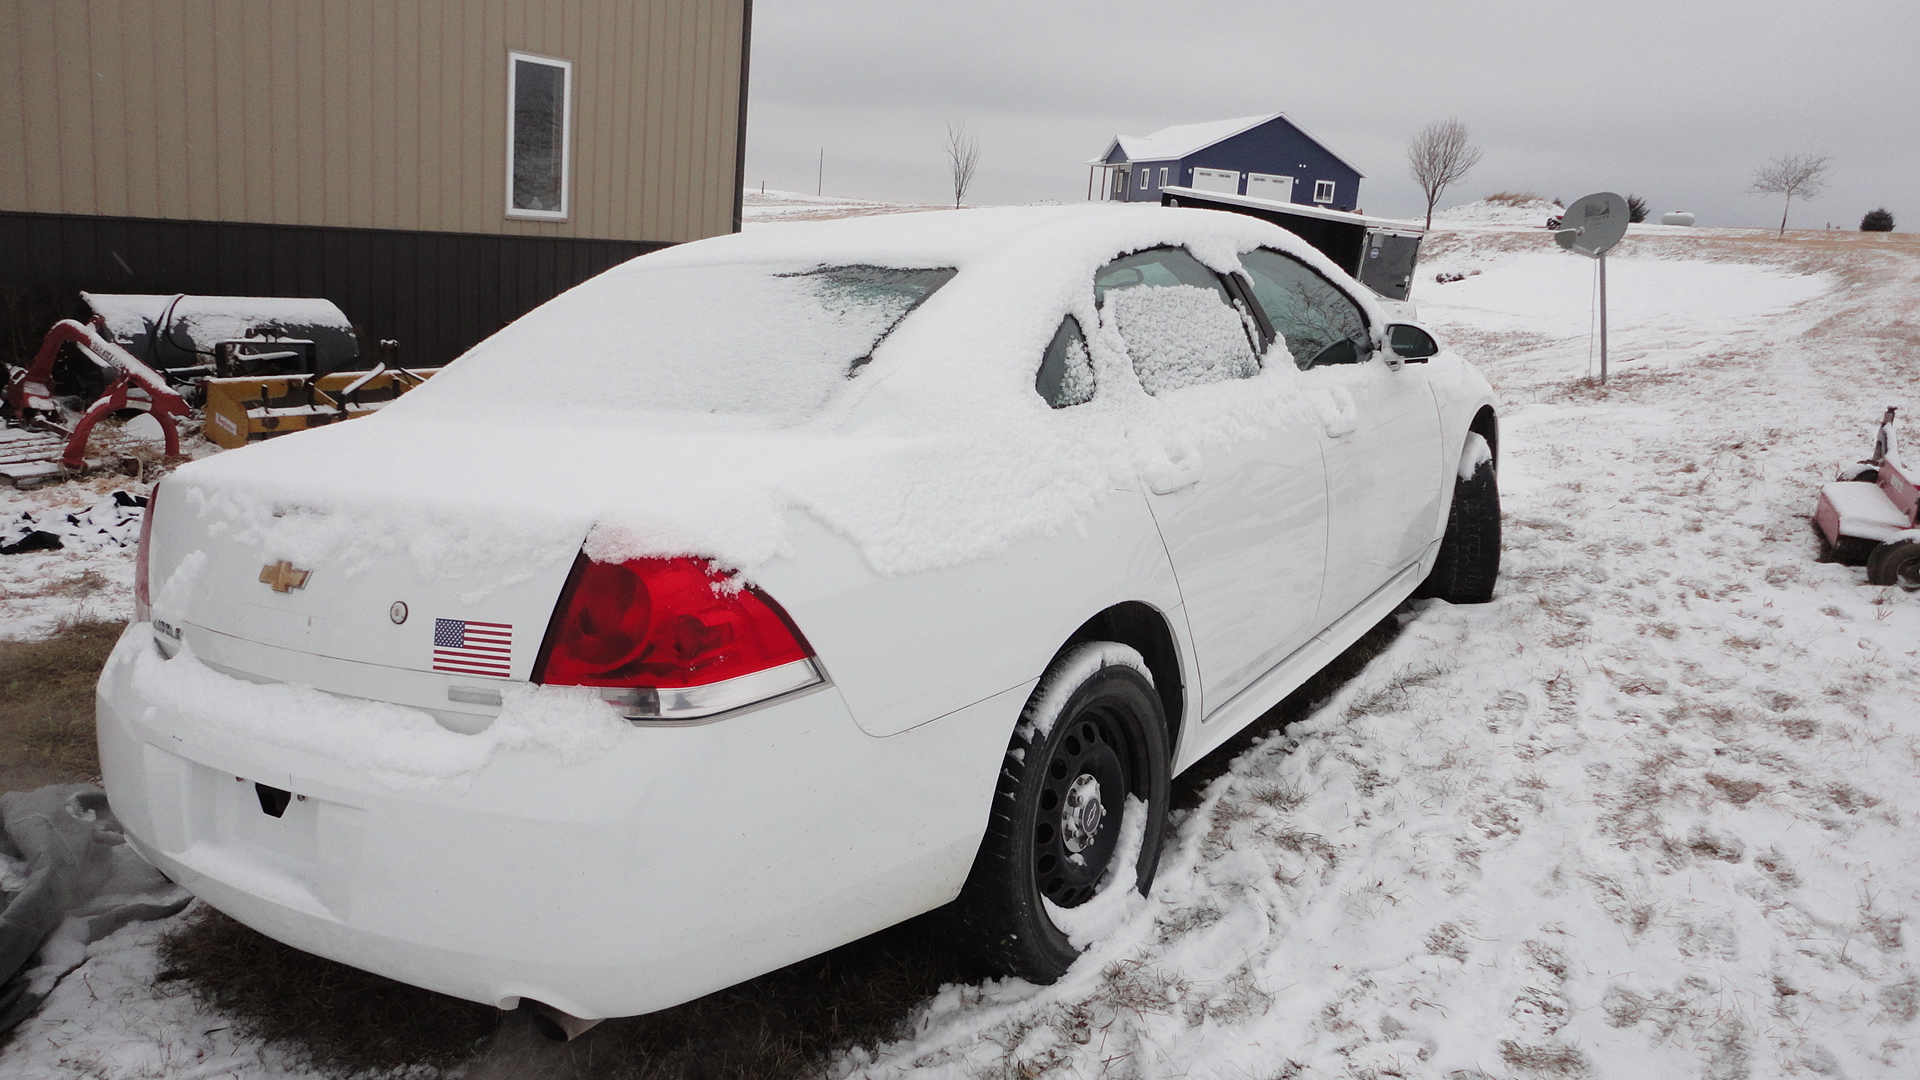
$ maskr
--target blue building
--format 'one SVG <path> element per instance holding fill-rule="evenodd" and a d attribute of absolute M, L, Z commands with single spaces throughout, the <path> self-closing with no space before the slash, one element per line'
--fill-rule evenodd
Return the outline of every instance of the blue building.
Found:
<path fill-rule="evenodd" d="M 1358 205 L 1358 187 L 1363 174 L 1280 112 L 1265 115 L 1170 127 L 1145 137 L 1117 136 L 1103 156 L 1087 163 L 1091 166 L 1089 198 L 1158 202 L 1163 188 L 1179 187 L 1350 211 Z M 1097 175 L 1103 169 L 1108 175 L 1103 183 Z"/>

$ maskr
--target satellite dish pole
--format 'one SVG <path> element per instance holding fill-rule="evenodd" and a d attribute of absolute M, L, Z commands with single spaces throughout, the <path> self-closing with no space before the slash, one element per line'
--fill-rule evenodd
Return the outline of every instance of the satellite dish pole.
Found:
<path fill-rule="evenodd" d="M 1599 296 L 1600 377 L 1602 386 L 1606 385 L 1608 373 L 1608 329 L 1607 322 L 1608 310 L 1606 272 L 1606 254 L 1603 249 L 1597 256 L 1597 265 Z"/>
<path fill-rule="evenodd" d="M 1601 384 L 1606 384 L 1608 372 L 1608 335 L 1607 318 L 1606 253 L 1624 237 L 1631 214 L 1625 199 L 1614 192 L 1600 192 L 1583 197 L 1568 207 L 1555 234 L 1555 240 L 1562 248 L 1598 260 Z"/>

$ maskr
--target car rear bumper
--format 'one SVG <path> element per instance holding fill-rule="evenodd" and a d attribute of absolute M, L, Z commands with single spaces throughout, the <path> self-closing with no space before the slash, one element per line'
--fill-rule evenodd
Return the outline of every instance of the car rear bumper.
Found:
<path fill-rule="evenodd" d="M 527 997 L 583 1017 L 630 1015 L 670 1006 L 811 955 L 939 905 L 958 893 L 982 833 L 1000 754 L 1029 687 L 1016 687 L 907 733 L 880 739 L 861 732 L 832 686 L 703 726 L 642 729 L 607 753 L 570 765 L 548 751 L 500 750 L 462 785 L 398 792 L 330 758 L 223 731 L 142 698 L 133 685 L 134 657 L 153 648 L 147 624 L 133 624 L 101 676 L 97 708 L 103 777 L 130 838 L 158 867 L 219 910 L 295 947 L 436 991 L 509 1008 Z M 294 793 L 280 817 L 264 811 L 257 784 Z"/>

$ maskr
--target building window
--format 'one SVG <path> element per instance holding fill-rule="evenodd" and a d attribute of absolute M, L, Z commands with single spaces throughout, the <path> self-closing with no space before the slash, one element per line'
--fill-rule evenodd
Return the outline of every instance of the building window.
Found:
<path fill-rule="evenodd" d="M 507 177 L 508 191 L 507 216 L 564 220 L 568 211 L 568 161 L 570 149 L 570 86 L 571 64 L 567 61 L 509 52 L 509 116 Z"/>
<path fill-rule="evenodd" d="M 1335 197 L 1335 182 L 1327 180 L 1319 180 L 1315 182 L 1314 199 L 1315 203 L 1332 203 Z"/>
<path fill-rule="evenodd" d="M 1162 167 L 1159 171 L 1159 184 L 1163 187 L 1167 185 L 1169 171 L 1167 167 Z"/>

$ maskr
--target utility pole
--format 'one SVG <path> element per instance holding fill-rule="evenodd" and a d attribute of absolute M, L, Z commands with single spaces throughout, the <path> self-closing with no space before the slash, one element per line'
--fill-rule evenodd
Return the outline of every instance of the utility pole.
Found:
<path fill-rule="evenodd" d="M 824 156 L 824 148 L 821 148 L 817 176 L 817 195 L 823 194 Z"/>

